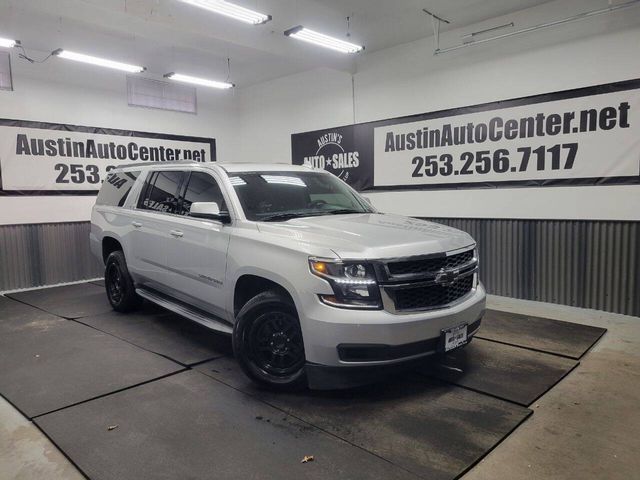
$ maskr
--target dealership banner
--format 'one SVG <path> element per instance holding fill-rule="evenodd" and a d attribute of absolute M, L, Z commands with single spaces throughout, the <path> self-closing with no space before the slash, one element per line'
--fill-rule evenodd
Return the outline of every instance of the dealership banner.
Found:
<path fill-rule="evenodd" d="M 640 79 L 423 114 L 302 133 L 292 135 L 292 162 L 327 169 L 359 190 L 388 189 L 470 188 L 479 187 L 620 184 L 640 183 Z"/>
<path fill-rule="evenodd" d="M 153 133 L 28 121 L 0 119 L 0 194 L 95 193 L 99 188 L 110 169 L 129 163 L 164 162 L 187 160 L 202 162 L 216 161 L 216 148 L 215 139 L 168 134 Z"/>

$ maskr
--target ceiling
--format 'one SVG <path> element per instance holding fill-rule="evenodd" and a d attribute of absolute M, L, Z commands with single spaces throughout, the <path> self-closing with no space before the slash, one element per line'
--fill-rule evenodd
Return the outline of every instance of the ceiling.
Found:
<path fill-rule="evenodd" d="M 231 81 L 242 87 L 321 66 L 350 71 L 354 66 L 353 56 L 348 56 L 289 39 L 282 34 L 284 30 L 299 24 L 346 39 L 347 27 L 346 16 L 351 17 L 350 41 L 365 45 L 368 52 L 384 49 L 432 35 L 431 18 L 422 12 L 423 7 L 452 23 L 442 25 L 441 30 L 461 27 L 541 4 L 548 0 L 235 0 L 236 3 L 273 16 L 273 20 L 263 25 L 252 26 L 172 0 L 0 0 L 0 36 L 20 39 L 27 49 L 40 56 L 57 48 L 64 48 L 148 67 L 150 77 L 173 71 L 223 80 L 229 75 Z M 227 69 L 227 57 L 231 57 L 231 74 Z"/>

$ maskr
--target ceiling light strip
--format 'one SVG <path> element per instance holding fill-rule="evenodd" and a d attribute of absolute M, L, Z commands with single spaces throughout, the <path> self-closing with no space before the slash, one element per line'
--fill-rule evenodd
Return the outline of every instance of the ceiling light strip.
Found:
<path fill-rule="evenodd" d="M 235 85 L 232 83 L 211 80 L 173 72 L 164 75 L 164 77 L 176 81 L 214 88 L 221 89 L 229 89 L 234 87 Z"/>
<path fill-rule="evenodd" d="M 285 36 L 287 36 L 310 43 L 344 53 L 356 53 L 364 50 L 364 46 L 358 45 L 327 35 L 315 31 L 301 26 L 297 26 L 284 32 Z"/>
<path fill-rule="evenodd" d="M 305 39 L 326 45 L 334 46 L 334 47 L 350 51 L 358 51 L 362 48 L 357 45 L 342 41 L 333 37 L 328 36 L 308 29 L 303 29 L 291 35 L 297 38 Z"/>
<path fill-rule="evenodd" d="M 306 39 L 310 41 L 324 46 L 331 47 L 335 48 L 341 51 L 355 52 L 360 51 L 353 47 L 346 47 L 342 44 L 338 42 L 329 40 L 325 38 L 313 35 L 309 35 L 305 34 L 304 36 L 301 34 L 299 38 L 303 40 Z"/>
<path fill-rule="evenodd" d="M 181 2 L 205 9 L 209 11 L 230 17 L 243 22 L 255 25 L 266 23 L 271 20 L 271 16 L 269 15 L 254 11 L 244 7 L 222 0 L 180 0 Z"/>
<path fill-rule="evenodd" d="M 146 70 L 145 67 L 127 64 L 102 58 L 60 49 L 58 49 L 51 54 L 61 58 L 94 65 L 119 70 L 131 73 L 140 73 Z"/>
<path fill-rule="evenodd" d="M 8 48 L 12 48 L 18 44 L 17 40 L 8 39 L 0 37 L 0 47 Z"/>

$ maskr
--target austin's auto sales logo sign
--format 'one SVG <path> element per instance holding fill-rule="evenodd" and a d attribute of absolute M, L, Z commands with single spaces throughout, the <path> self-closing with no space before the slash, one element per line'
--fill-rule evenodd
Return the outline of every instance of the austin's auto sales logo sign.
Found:
<path fill-rule="evenodd" d="M 325 170 L 337 176 L 357 190 L 364 190 L 373 183 L 373 164 L 372 160 L 373 140 L 373 129 L 365 124 L 355 124 L 296 134 L 292 134 L 292 163 L 299 165 L 305 164 L 316 168 Z"/>
<path fill-rule="evenodd" d="M 343 180 L 347 181 L 352 171 L 360 166 L 359 152 L 356 150 L 350 150 L 343 145 L 344 136 L 338 132 L 332 131 L 323 134 L 317 138 L 317 149 L 314 155 L 308 156 L 303 159 L 304 163 L 313 167 L 328 170 Z"/>

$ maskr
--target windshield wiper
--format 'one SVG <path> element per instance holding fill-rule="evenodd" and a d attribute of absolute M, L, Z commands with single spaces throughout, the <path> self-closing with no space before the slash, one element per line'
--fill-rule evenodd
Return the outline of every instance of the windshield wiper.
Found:
<path fill-rule="evenodd" d="M 300 212 L 296 213 L 290 212 L 282 212 L 284 213 L 279 213 L 266 216 L 259 220 L 266 222 L 277 221 L 284 221 L 296 218 L 308 217 L 321 215 L 320 213 L 314 212 Z"/>
<path fill-rule="evenodd" d="M 265 222 L 284 221 L 296 218 L 310 217 L 314 216 L 337 215 L 342 214 L 365 213 L 357 210 L 344 208 L 346 209 L 340 209 L 321 211 L 299 212 L 283 212 L 270 215 L 261 218 L 260 220 Z"/>
<path fill-rule="evenodd" d="M 363 212 L 358 210 L 345 208 L 346 209 L 339 209 L 327 211 L 328 212 L 325 213 L 334 215 L 343 214 L 366 213 L 368 212 Z"/>

